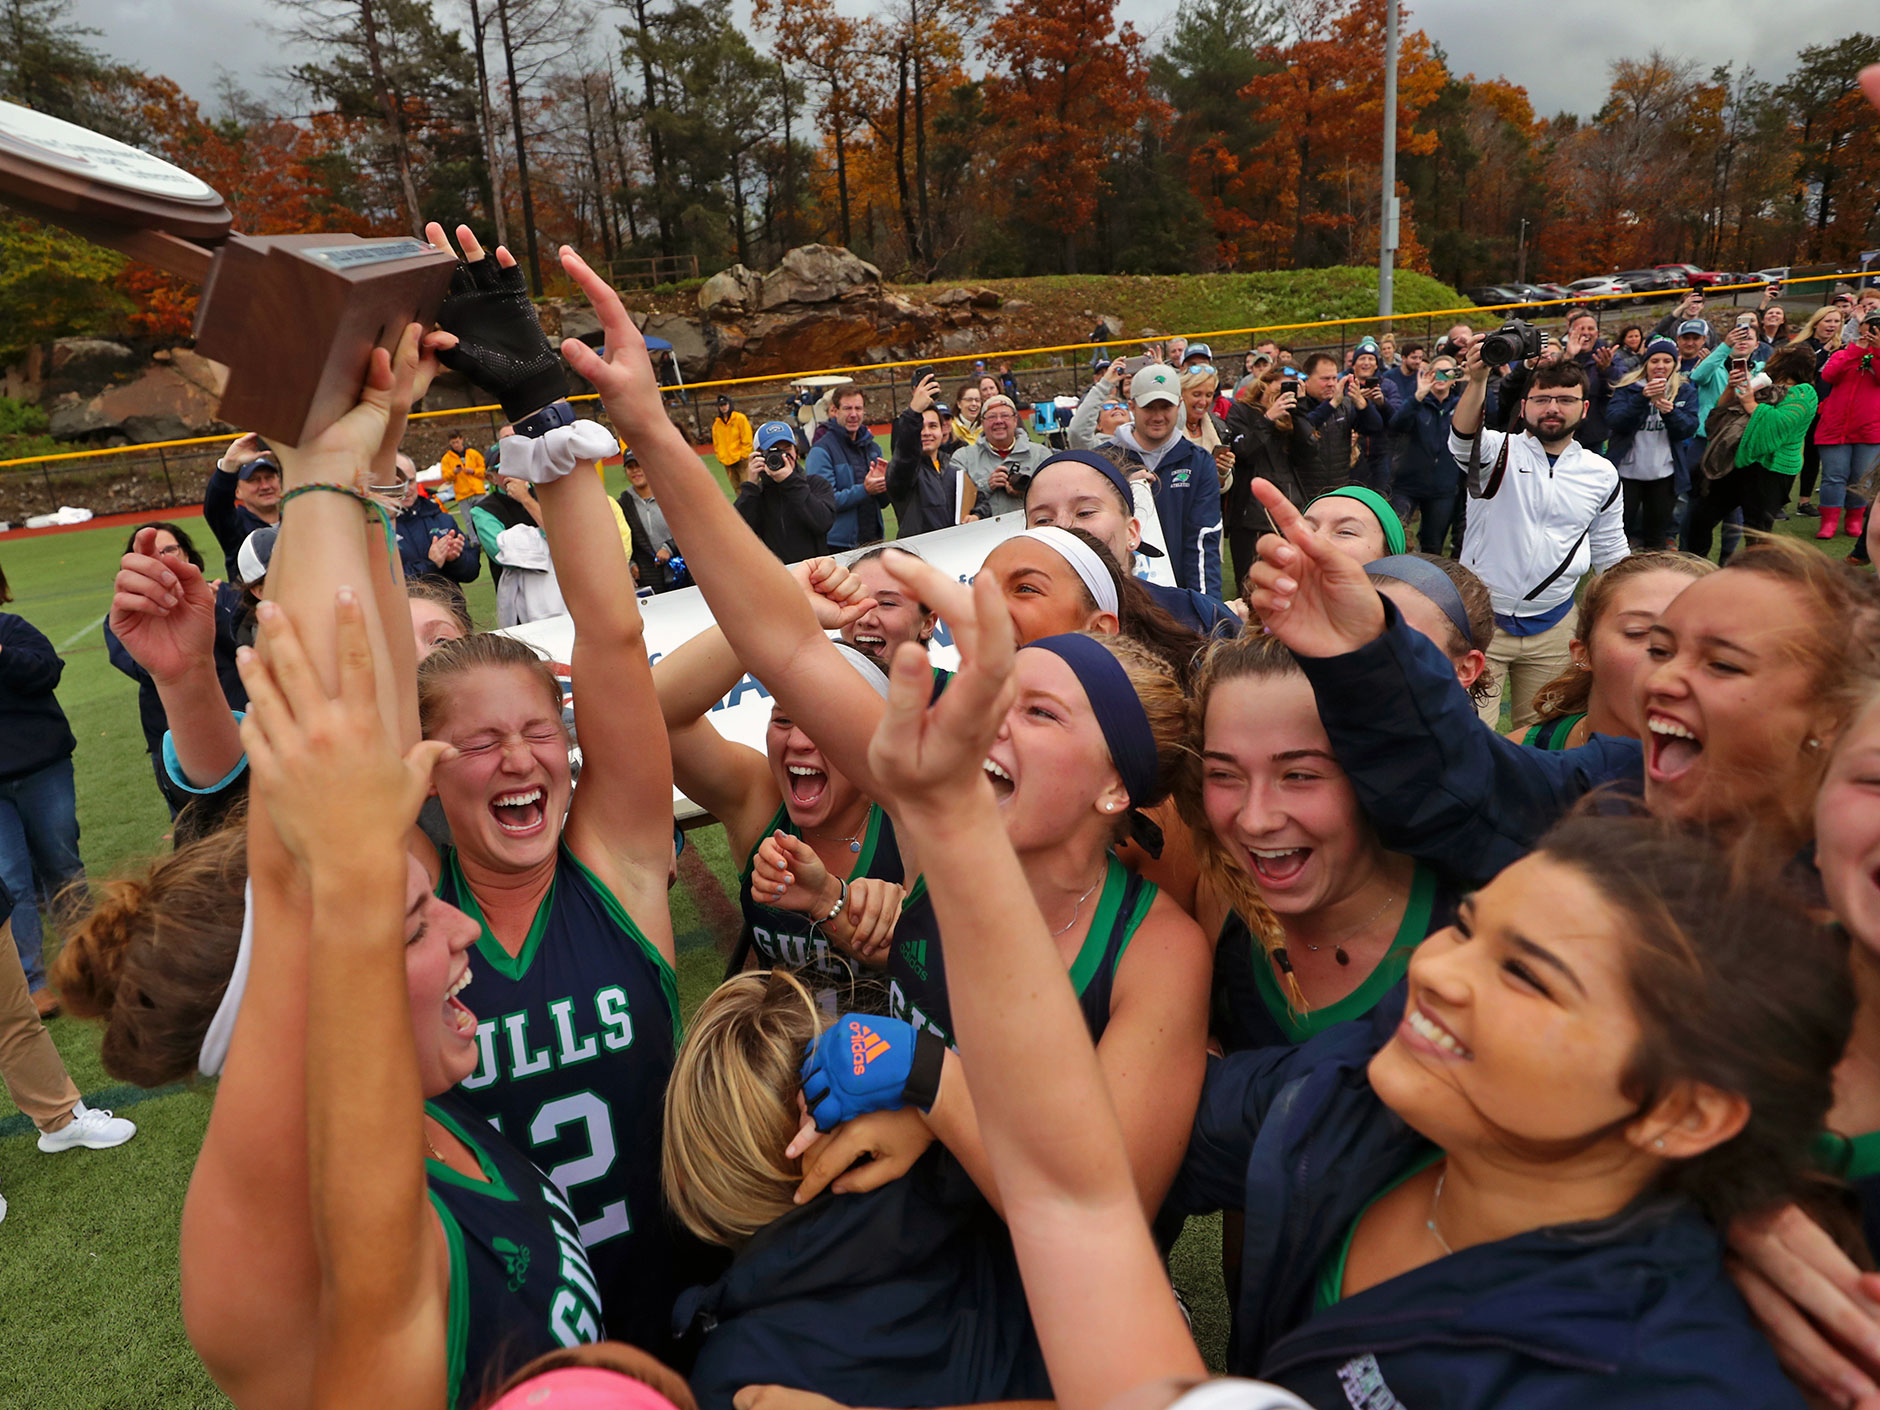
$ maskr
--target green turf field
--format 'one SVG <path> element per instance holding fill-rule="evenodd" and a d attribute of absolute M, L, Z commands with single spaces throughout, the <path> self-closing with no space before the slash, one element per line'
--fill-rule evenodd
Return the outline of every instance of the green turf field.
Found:
<path fill-rule="evenodd" d="M 176 1279 L 176 1238 L 183 1193 L 209 1110 L 209 1092 L 190 1088 L 148 1095 L 114 1084 L 100 1068 L 93 1029 L 63 1017 L 50 1026 L 87 1101 L 127 1111 L 141 1126 L 136 1140 L 115 1151 L 41 1155 L 25 1118 L 0 1095 L 0 1186 L 11 1206 L 0 1232 L 0 1309 L 5 1309 L 7 1363 L 0 1375 L 0 1405 L 126 1410 L 226 1405 L 197 1364 L 181 1332 Z M 126 530 L 103 528 L 43 537 L 0 540 L 0 559 L 16 599 L 9 608 L 35 623 L 60 649 L 68 665 L 58 694 L 80 743 L 76 758 L 84 857 L 93 877 L 106 877 L 166 848 L 167 818 L 144 755 L 133 684 L 107 664 L 100 627 Z M 694 855 L 674 896 L 682 1000 L 689 1013 L 723 970 L 720 952 L 736 922 L 726 894 L 736 878 L 720 829 L 691 833 Z M 1193 1309 L 1202 1346 L 1217 1366 L 1225 1344 L 1226 1320 L 1218 1270 L 1219 1220 L 1196 1221 L 1175 1252 L 1175 1274 Z M 493 592 L 486 577 L 471 586 L 472 608 L 485 623 L 494 617 Z M 1819 521 L 1795 518 L 1777 526 L 1785 533 L 1812 535 Z M 197 539 L 209 558 L 217 556 L 205 525 Z M 1824 547 L 1841 557 L 1853 542 L 1843 537 Z"/>

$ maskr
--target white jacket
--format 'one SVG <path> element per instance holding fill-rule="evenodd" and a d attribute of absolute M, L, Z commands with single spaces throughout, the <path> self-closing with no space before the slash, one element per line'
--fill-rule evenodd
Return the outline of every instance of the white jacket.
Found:
<path fill-rule="evenodd" d="M 1481 430 L 1478 441 L 1451 430 L 1449 448 L 1464 472 L 1470 497 L 1461 560 L 1489 586 L 1496 615 L 1518 617 L 1540 616 L 1572 598 L 1587 569 L 1602 570 L 1627 555 L 1619 477 L 1611 462 L 1572 441 L 1551 467 L 1541 443 L 1531 435 Z M 1505 446 L 1506 466 L 1496 473 Z"/>

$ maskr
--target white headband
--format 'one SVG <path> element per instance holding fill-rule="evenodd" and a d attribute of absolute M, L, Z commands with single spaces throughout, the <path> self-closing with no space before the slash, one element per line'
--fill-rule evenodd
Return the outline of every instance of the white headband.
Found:
<path fill-rule="evenodd" d="M 1048 544 L 1066 560 L 1083 582 L 1100 610 L 1120 616 L 1119 602 L 1113 578 L 1101 559 L 1088 545 L 1069 532 L 1056 526 L 1045 525 L 1025 529 L 1020 536 L 1034 539 Z"/>
<path fill-rule="evenodd" d="M 890 687 L 888 677 L 877 664 L 857 649 L 842 640 L 832 640 L 833 644 L 848 663 L 883 700 L 887 700 Z"/>
<path fill-rule="evenodd" d="M 198 1070 L 203 1076 L 218 1076 L 225 1062 L 248 978 L 253 949 L 254 931 L 254 913 L 252 880 L 244 883 L 244 914 L 237 956 L 224 994 L 204 1035 L 199 1053 Z"/>

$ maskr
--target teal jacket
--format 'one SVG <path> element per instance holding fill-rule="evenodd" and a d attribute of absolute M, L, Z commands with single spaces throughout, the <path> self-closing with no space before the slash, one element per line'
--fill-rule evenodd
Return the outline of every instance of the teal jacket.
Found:
<path fill-rule="evenodd" d="M 1720 343 L 1705 355 L 1687 375 L 1688 379 L 1698 390 L 1697 421 L 1700 436 L 1707 423 L 1710 413 L 1727 387 L 1728 379 L 1727 361 L 1732 351 L 1727 343 Z M 1761 359 L 1754 359 L 1751 364 L 1752 374 L 1762 369 Z"/>
<path fill-rule="evenodd" d="M 1813 387 L 1805 384 L 1791 387 L 1780 403 L 1773 406 L 1759 405 L 1751 415 L 1737 448 L 1735 464 L 1739 467 L 1758 463 L 1775 474 L 1795 476 L 1801 468 L 1804 442 L 1818 409 L 1818 398 Z"/>

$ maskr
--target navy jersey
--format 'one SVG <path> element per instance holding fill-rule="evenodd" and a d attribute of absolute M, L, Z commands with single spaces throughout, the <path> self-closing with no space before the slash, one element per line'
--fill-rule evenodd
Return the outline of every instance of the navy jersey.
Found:
<path fill-rule="evenodd" d="M 471 1407 L 530 1359 L 555 1350 L 603 1339 L 599 1293 L 570 1208 L 555 1187 L 511 1143 L 480 1128 L 475 1109 L 453 1092 L 425 1105 L 428 1113 L 470 1147 L 485 1177 L 478 1181 L 433 1158 L 426 1165 L 429 1198 L 445 1232 L 450 1262 L 448 1310 L 448 1404 Z"/>
<path fill-rule="evenodd" d="M 1521 741 L 1526 746 L 1553 752 L 1561 751 L 1569 747 L 1568 740 L 1571 733 L 1586 716 L 1584 711 L 1533 725 L 1526 733 Z"/>
<path fill-rule="evenodd" d="M 795 970 L 813 988 L 836 986 L 845 991 L 864 969 L 828 941 L 807 915 L 757 903 L 751 899 L 750 886 L 756 851 L 754 847 L 739 875 L 739 899 L 746 928 L 762 967 Z M 871 804 L 847 880 L 870 878 L 902 883 L 904 870 L 892 822 L 883 809 Z M 767 838 L 780 829 L 792 836 L 802 836 L 781 804 L 762 835 Z"/>
<path fill-rule="evenodd" d="M 598 1280 L 612 1335 L 653 1351 L 668 1338 L 675 1285 L 672 1236 L 663 1213 L 659 1181 L 662 1107 L 680 1028 L 675 973 L 604 885 L 563 845 L 554 877 L 520 953 L 512 958 L 490 932 L 452 851 L 444 853 L 439 895 L 482 924 L 465 1001 L 478 1013 L 479 1065 L 457 1089 L 469 1105 L 533 1160 L 567 1197 Z"/>
<path fill-rule="evenodd" d="M 1107 871 L 1087 935 L 1069 972 L 1094 1043 L 1100 1039 L 1109 1020 L 1115 972 L 1128 946 L 1158 894 L 1158 887 L 1126 869 L 1112 853 L 1107 860 Z M 941 941 L 934 910 L 923 879 L 915 883 L 897 924 L 888 962 L 890 1015 L 937 1035 L 951 1046 L 954 1042 Z"/>
<path fill-rule="evenodd" d="M 1458 898 L 1452 889 L 1442 884 L 1433 869 L 1417 864 L 1405 912 L 1391 944 L 1369 976 L 1356 989 L 1339 1000 L 1302 1014 L 1293 1009 L 1268 953 L 1238 912 L 1230 912 L 1222 927 L 1215 950 L 1212 1027 L 1225 1052 L 1302 1043 L 1334 1024 L 1364 1017 L 1404 977 L 1412 952 L 1428 935 L 1452 922 Z"/>

